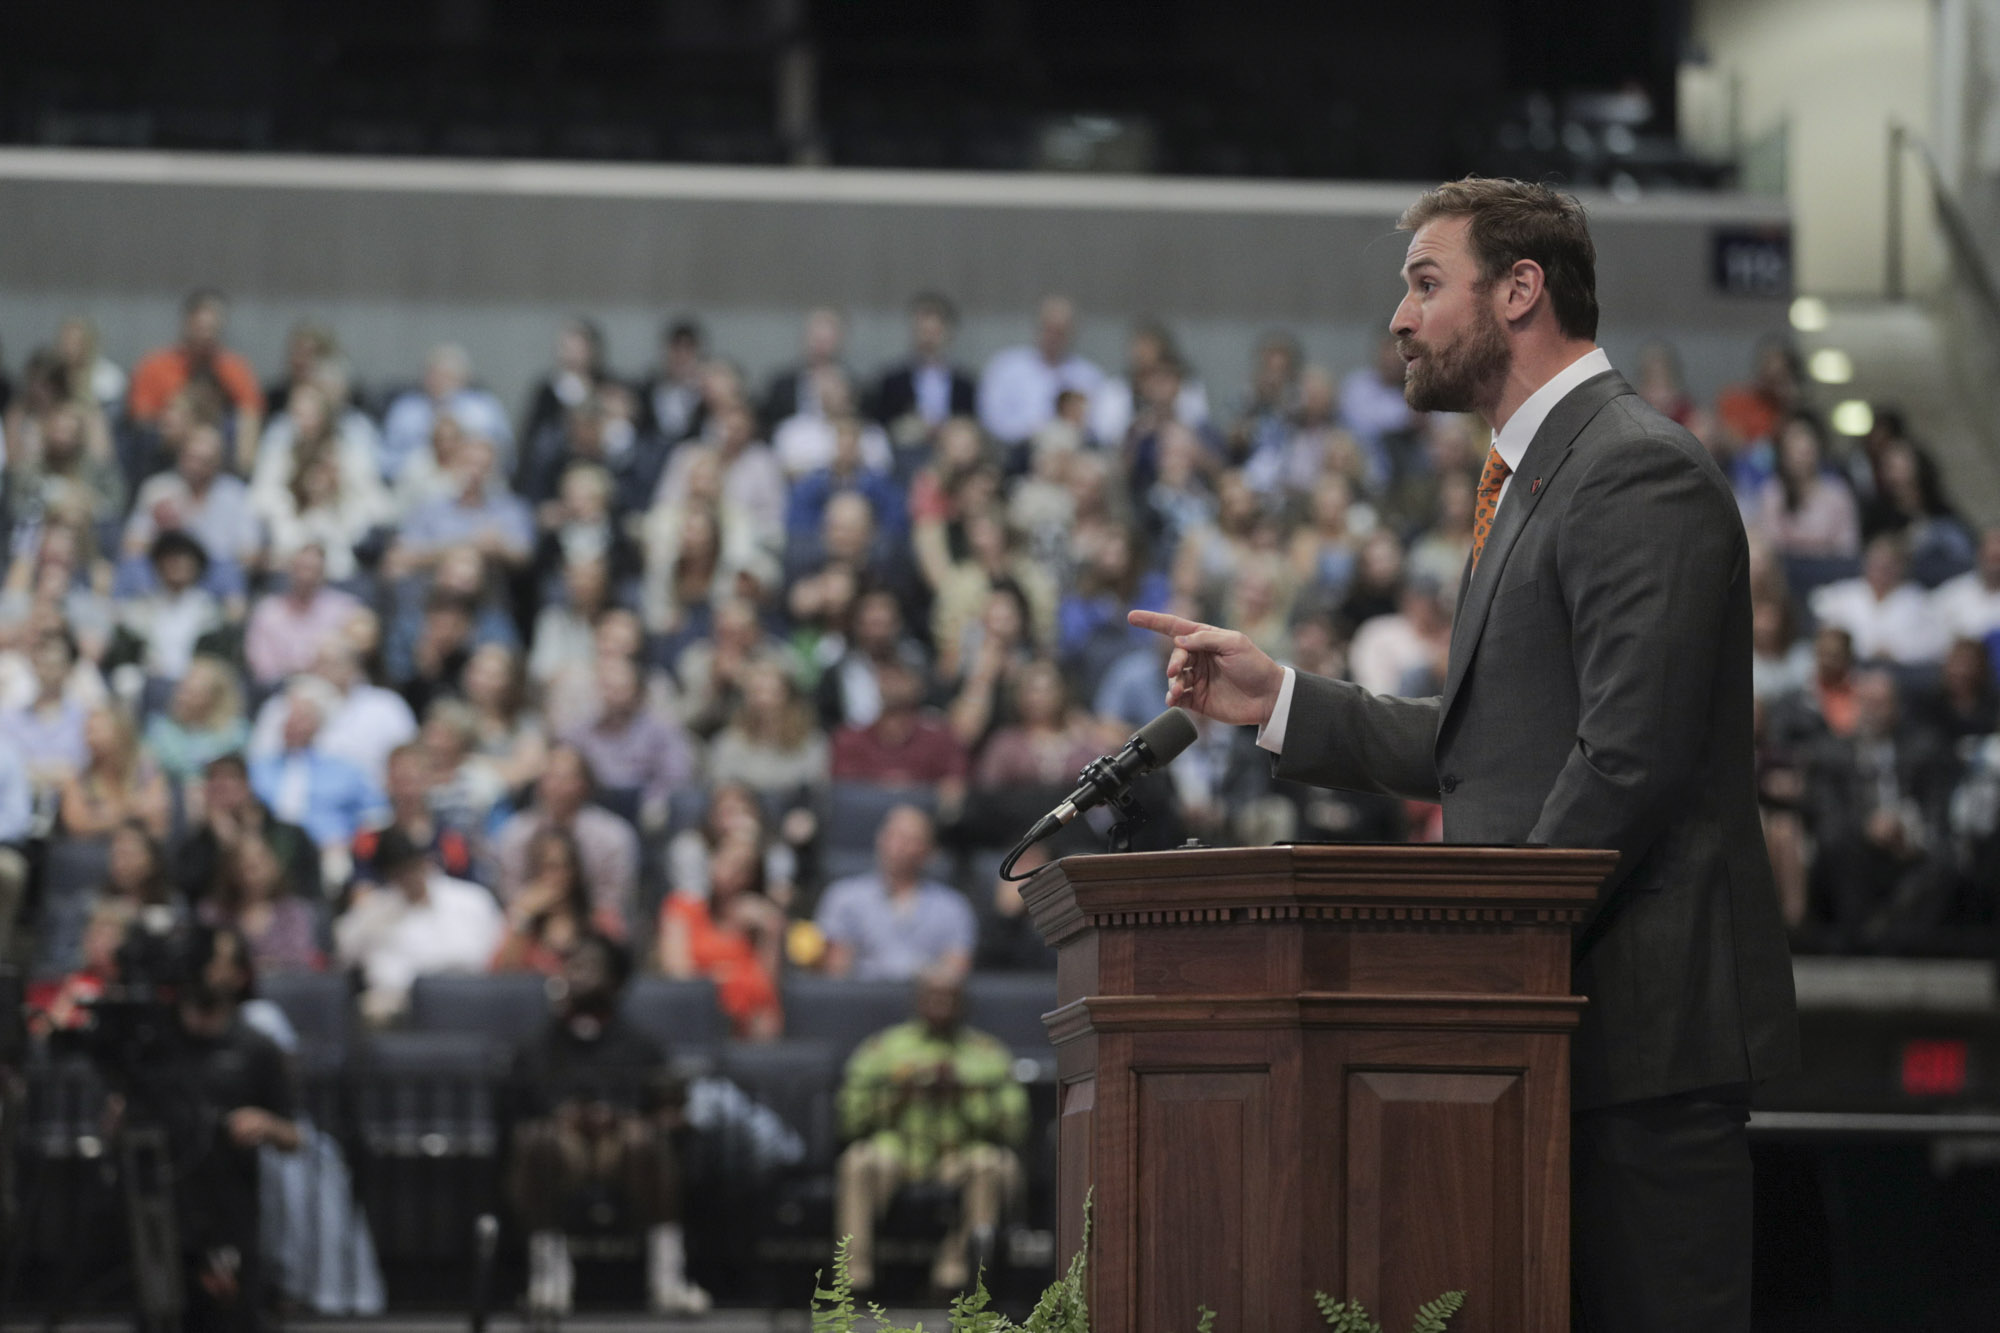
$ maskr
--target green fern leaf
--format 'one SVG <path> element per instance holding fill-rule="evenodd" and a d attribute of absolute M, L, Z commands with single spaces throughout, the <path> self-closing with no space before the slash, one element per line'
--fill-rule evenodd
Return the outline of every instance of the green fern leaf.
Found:
<path fill-rule="evenodd" d="M 1447 1320 L 1462 1308 L 1466 1294 L 1461 1290 L 1448 1292 L 1419 1308 L 1411 1333 L 1446 1333 Z"/>
<path fill-rule="evenodd" d="M 1215 1317 L 1215 1312 L 1204 1304 L 1198 1307 L 1199 1317 L 1196 1333 L 1213 1333 Z"/>
<path fill-rule="evenodd" d="M 844 1237 L 834 1248 L 832 1281 L 826 1289 L 820 1286 L 821 1273 L 816 1271 L 811 1317 L 812 1333 L 854 1333 L 858 1317 L 852 1295 L 848 1260 L 849 1240 Z M 823 1308 L 822 1301 L 829 1303 Z"/>

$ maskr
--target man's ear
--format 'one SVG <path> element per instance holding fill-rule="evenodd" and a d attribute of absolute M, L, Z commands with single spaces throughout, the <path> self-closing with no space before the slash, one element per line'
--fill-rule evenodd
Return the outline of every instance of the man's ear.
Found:
<path fill-rule="evenodd" d="M 1545 273 L 1539 264 L 1530 259 L 1519 259 L 1513 264 L 1501 283 L 1502 316 L 1511 322 L 1518 322 L 1532 315 L 1545 293 Z"/>

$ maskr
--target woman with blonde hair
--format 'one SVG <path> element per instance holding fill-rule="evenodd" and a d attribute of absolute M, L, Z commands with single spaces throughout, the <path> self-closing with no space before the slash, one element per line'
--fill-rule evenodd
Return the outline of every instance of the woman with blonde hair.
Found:
<path fill-rule="evenodd" d="M 824 785 L 829 773 L 828 739 L 817 728 L 814 715 L 786 670 L 774 663 L 758 663 L 745 672 L 742 700 L 731 721 L 718 736 L 710 751 L 710 779 L 714 784 L 740 783 L 760 794 L 784 794 Z"/>
<path fill-rule="evenodd" d="M 104 837 L 128 820 L 140 822 L 156 839 L 168 837 L 171 813 L 169 788 L 156 767 L 141 754 L 137 732 L 128 714 L 108 703 L 90 712 L 84 724 L 86 758 L 82 769 L 63 783 L 59 804 L 59 823 L 63 836 L 74 838 Z"/>
<path fill-rule="evenodd" d="M 205 654 L 195 656 L 171 695 L 166 710 L 153 715 L 145 727 L 144 747 L 170 781 L 185 783 L 199 778 L 213 759 L 244 749 L 251 731 L 245 713 L 243 690 L 232 667 L 221 658 Z"/>

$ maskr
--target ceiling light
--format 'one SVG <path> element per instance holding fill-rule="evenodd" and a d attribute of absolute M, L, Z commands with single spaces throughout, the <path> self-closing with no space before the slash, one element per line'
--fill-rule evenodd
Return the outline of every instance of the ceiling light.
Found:
<path fill-rule="evenodd" d="M 1816 297 L 1802 296 L 1795 299 L 1790 305 L 1789 318 L 1792 327 L 1799 332 L 1820 332 L 1827 328 L 1829 321 L 1829 311 L 1824 301 Z"/>
<path fill-rule="evenodd" d="M 1848 354 L 1838 348 L 1822 348 L 1812 353 L 1808 363 L 1809 372 L 1812 378 L 1819 383 L 1836 385 L 1849 383 L 1853 377 L 1853 364 Z"/>
<path fill-rule="evenodd" d="M 1842 435 L 1856 438 L 1867 436 L 1875 424 L 1872 409 L 1866 400 L 1850 399 L 1838 403 L 1831 412 L 1830 419 L 1833 428 Z"/>

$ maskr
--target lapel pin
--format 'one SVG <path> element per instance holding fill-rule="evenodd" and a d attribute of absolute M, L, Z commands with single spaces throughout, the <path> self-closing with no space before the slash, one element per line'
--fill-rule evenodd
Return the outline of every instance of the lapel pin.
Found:
<path fill-rule="evenodd" d="M 1537 494 L 1542 483 L 1540 478 L 1534 478 L 1530 484 L 1530 494 Z"/>

